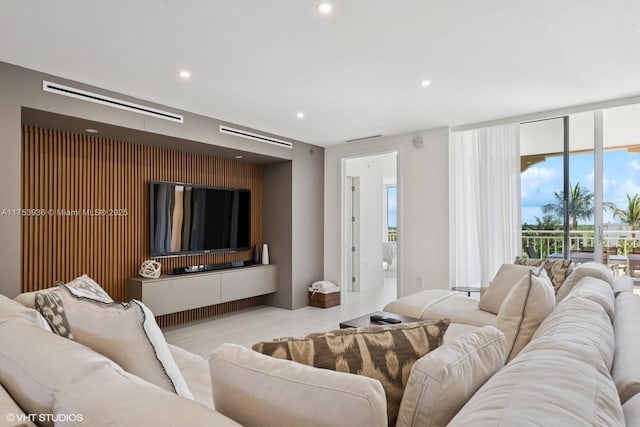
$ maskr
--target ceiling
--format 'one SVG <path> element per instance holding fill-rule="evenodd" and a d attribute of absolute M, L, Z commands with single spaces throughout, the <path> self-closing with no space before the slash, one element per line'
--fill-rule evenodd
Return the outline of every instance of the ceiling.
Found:
<path fill-rule="evenodd" d="M 640 94 L 640 2 L 636 0 L 485 0 L 481 1 L 407 0 L 332 0 L 333 11 L 325 16 L 318 13 L 318 0 L 189 0 L 38 1 L 34 0 L 0 0 L 0 60 L 173 107 L 307 142 L 325 146 L 372 135 L 392 135 L 447 125 L 456 126 Z M 188 69 L 193 77 L 185 81 L 177 77 L 180 69 Z M 424 89 L 419 83 L 426 78 L 432 84 Z M 304 119 L 295 118 L 298 111 L 306 114 Z"/>

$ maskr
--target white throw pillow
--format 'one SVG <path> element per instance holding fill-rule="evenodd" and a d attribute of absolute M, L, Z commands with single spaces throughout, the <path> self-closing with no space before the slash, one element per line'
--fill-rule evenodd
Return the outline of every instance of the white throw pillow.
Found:
<path fill-rule="evenodd" d="M 113 302 L 113 300 L 102 287 L 87 275 L 84 274 L 65 284 L 78 296 L 82 296 L 105 302 Z M 37 293 L 46 293 L 58 290 L 58 286 L 52 287 L 36 291 L 22 293 L 15 297 L 15 300 L 25 306 L 31 308 L 35 308 L 35 301 Z M 58 284 L 62 284 L 62 282 L 58 282 Z"/>
<path fill-rule="evenodd" d="M 86 297 L 76 296 L 67 285 L 61 285 L 59 290 L 43 295 L 37 294 L 36 303 L 45 315 L 55 333 L 66 336 L 87 346 L 117 363 L 125 370 L 167 390 L 188 398 L 193 398 L 173 358 L 162 333 L 156 322 L 152 312 L 141 302 L 133 300 L 128 303 L 107 303 Z M 52 323 L 51 318 L 57 320 Z M 43 302 L 38 301 L 43 297 Z"/>
<path fill-rule="evenodd" d="M 560 303 L 566 296 L 570 294 L 573 289 L 583 277 L 588 277 L 588 276 L 600 279 L 608 283 L 612 288 L 614 282 L 612 274 L 608 267 L 604 264 L 596 262 L 587 262 L 576 267 L 568 277 L 558 291 L 555 302 Z"/>
<path fill-rule="evenodd" d="M 498 313 L 503 302 L 512 288 L 524 277 L 528 275 L 529 271 L 537 271 L 543 267 L 535 266 L 528 266 L 512 264 L 503 264 L 498 271 L 488 287 L 481 293 L 479 305 L 480 310 L 486 311 L 494 314 Z"/>
<path fill-rule="evenodd" d="M 413 367 L 403 395 L 396 427 L 419 427 L 426 426 L 435 427 L 446 426 L 455 415 L 482 385 L 503 366 L 506 360 L 506 339 L 504 333 L 492 326 L 486 326 L 471 333 L 460 336 L 455 340 L 436 349 L 417 361 Z"/>
<path fill-rule="evenodd" d="M 337 426 L 364 427 L 387 427 L 387 405 L 384 390 L 380 381 L 364 376 L 313 367 L 292 361 L 267 356 L 235 344 L 223 344 L 210 354 L 209 359 L 215 409 L 247 427 L 270 427 L 293 426 L 318 427 Z"/>
<path fill-rule="evenodd" d="M 513 288 L 507 296 L 499 311 L 496 326 L 505 333 L 507 341 L 507 361 L 511 361 L 528 343 L 540 324 L 555 307 L 555 293 L 545 270 L 541 269 L 537 275 L 531 271 L 528 276 L 523 277 Z"/>

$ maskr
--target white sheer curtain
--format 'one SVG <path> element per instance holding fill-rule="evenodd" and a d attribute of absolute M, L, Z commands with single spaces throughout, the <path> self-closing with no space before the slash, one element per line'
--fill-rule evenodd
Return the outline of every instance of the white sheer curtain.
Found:
<path fill-rule="evenodd" d="M 451 223 L 452 249 L 451 267 L 453 283 L 458 286 L 486 286 L 493 277 L 501 264 L 511 262 L 520 250 L 521 223 L 520 216 L 520 179 L 519 124 L 506 125 L 453 133 L 450 154 L 451 183 L 450 188 L 451 211 L 455 219 Z"/>

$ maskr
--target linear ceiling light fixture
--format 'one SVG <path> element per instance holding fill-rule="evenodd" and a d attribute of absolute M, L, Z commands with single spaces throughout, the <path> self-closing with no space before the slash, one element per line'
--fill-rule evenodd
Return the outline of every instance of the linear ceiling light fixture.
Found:
<path fill-rule="evenodd" d="M 219 132 L 244 138 L 279 146 L 285 148 L 292 149 L 292 143 L 290 142 L 278 139 L 268 136 L 255 133 L 249 132 L 242 130 L 223 125 L 219 125 Z"/>
<path fill-rule="evenodd" d="M 130 102 L 125 100 L 118 99 L 76 88 L 55 83 L 43 80 L 43 91 L 49 92 L 82 100 L 112 107 L 153 117 L 166 120 L 177 123 L 183 123 L 185 118 L 181 115 Z"/>

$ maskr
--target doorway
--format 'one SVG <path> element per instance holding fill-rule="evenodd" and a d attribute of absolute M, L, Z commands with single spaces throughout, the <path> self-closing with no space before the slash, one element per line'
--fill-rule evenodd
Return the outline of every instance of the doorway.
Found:
<path fill-rule="evenodd" d="M 388 153 L 345 159 L 344 163 L 343 234 L 343 304 L 355 301 L 366 295 L 368 299 L 374 294 L 387 294 L 397 295 L 398 257 L 397 247 L 399 234 L 397 220 L 398 216 L 397 197 L 397 152 Z"/>

